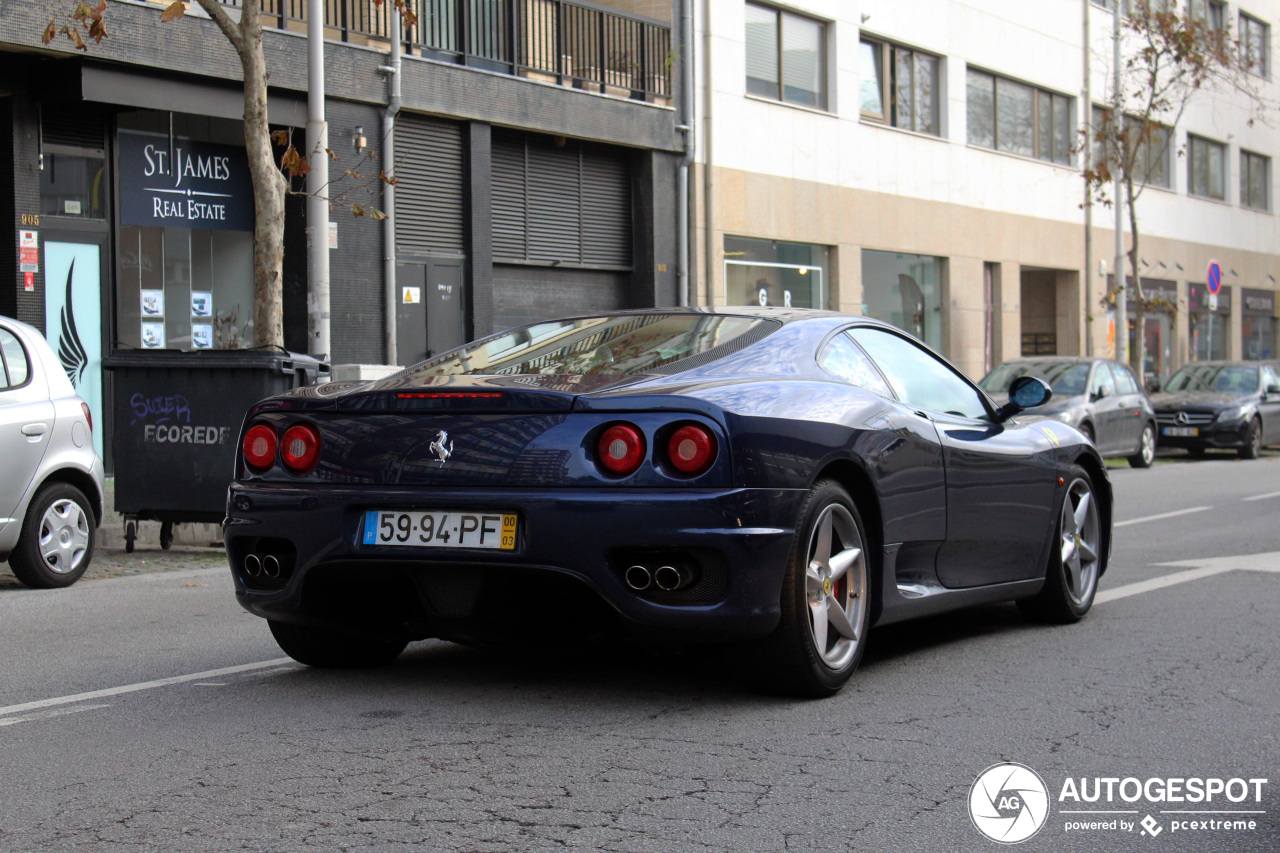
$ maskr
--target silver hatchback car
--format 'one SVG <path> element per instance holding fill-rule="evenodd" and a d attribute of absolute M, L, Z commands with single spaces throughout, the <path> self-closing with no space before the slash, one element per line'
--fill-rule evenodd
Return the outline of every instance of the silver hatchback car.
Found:
<path fill-rule="evenodd" d="M 93 445 L 91 411 L 75 391 L 56 355 L 36 327 L 0 316 L 0 560 L 7 559 L 14 574 L 26 585 L 40 588 L 63 587 L 74 583 L 89 566 L 94 550 L 95 532 L 103 513 L 103 464 Z"/>

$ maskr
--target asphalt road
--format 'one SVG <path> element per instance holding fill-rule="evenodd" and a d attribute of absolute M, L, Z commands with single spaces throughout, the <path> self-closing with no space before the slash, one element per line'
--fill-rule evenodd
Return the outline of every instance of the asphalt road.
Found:
<path fill-rule="evenodd" d="M 1019 762 L 1036 771 L 1048 787 L 1048 819 L 1024 850 L 1273 851 L 1280 849 L 1280 663 L 1280 459 L 1224 460 L 1111 471 L 1118 502 L 1114 559 L 1093 612 L 1079 625 L 1049 628 L 1029 624 L 1008 604 L 875 630 L 861 670 L 838 697 L 816 703 L 759 696 L 740 687 L 717 654 L 656 654 L 628 646 L 527 648 L 488 653 L 436 642 L 416 643 L 390 668 L 361 672 L 316 672 L 283 659 L 263 623 L 236 606 L 227 575 L 210 554 L 103 554 L 103 565 L 145 559 L 168 572 L 89 581 L 59 592 L 0 587 L 0 843 L 2 851 L 443 850 L 777 851 L 786 850 L 990 851 L 1002 848 L 977 830 L 967 806 L 975 777 L 996 762 Z M 1065 783 L 1097 779 L 1266 778 L 1259 801 L 1092 803 L 1059 799 Z M 1070 820 L 1139 822 L 1149 815 L 1158 828 L 1068 830 Z M 1175 820 L 1255 820 L 1252 830 L 1179 829 Z M 1254 812 L 1248 815 L 1187 815 L 1184 810 Z"/>

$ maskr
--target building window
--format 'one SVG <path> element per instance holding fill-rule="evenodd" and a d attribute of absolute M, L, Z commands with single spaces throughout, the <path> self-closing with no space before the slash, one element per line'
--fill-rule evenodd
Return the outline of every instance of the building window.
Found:
<path fill-rule="evenodd" d="M 727 305 L 753 305 L 825 309 L 829 251 L 826 246 L 727 236 L 724 241 Z"/>
<path fill-rule="evenodd" d="M 1124 120 L 1126 140 L 1134 144 L 1141 143 L 1141 149 L 1134 158 L 1135 175 L 1140 182 L 1146 185 L 1168 188 L 1172 188 L 1172 170 L 1170 165 L 1172 153 L 1172 128 L 1153 122 L 1145 140 L 1141 139 L 1142 120 L 1135 116 L 1126 115 Z M 1102 159 L 1102 145 L 1098 135 L 1109 136 L 1110 111 L 1095 105 L 1092 110 L 1093 146 L 1093 162 L 1097 165 Z"/>
<path fill-rule="evenodd" d="M 939 60 L 937 56 L 888 43 L 864 39 L 860 45 L 860 102 L 862 117 L 900 128 L 933 135 L 941 135 L 939 117 Z"/>
<path fill-rule="evenodd" d="M 747 90 L 749 94 L 826 110 L 826 58 L 825 53 L 826 25 L 818 21 L 769 7 L 748 3 L 746 7 L 746 60 Z"/>
<path fill-rule="evenodd" d="M 943 258 L 901 253 L 865 250 L 862 254 L 863 314 L 889 323 L 919 338 L 936 350 L 942 350 L 942 316 L 941 299 Z"/>
<path fill-rule="evenodd" d="M 1075 131 L 1071 116 L 1071 98 L 971 68 L 967 72 L 967 106 L 968 140 L 970 144 L 1066 165 L 1070 163 L 1072 143 Z"/>
<path fill-rule="evenodd" d="M 1265 78 L 1269 76 L 1269 27 L 1264 23 L 1241 12 L 1239 25 L 1241 60 L 1250 72 Z"/>
<path fill-rule="evenodd" d="M 1189 134 L 1188 139 L 1188 148 L 1189 192 L 1194 195 L 1216 199 L 1225 200 L 1225 179 L 1226 145 Z"/>
<path fill-rule="evenodd" d="M 1240 199 L 1242 206 L 1262 210 L 1269 210 L 1269 166 L 1270 158 L 1241 149 L 1240 156 Z"/>
<path fill-rule="evenodd" d="M 1190 14 L 1192 18 L 1205 24 L 1210 30 L 1219 31 L 1225 30 L 1226 24 L 1226 3 L 1221 0 L 1190 0 L 1189 5 Z"/>

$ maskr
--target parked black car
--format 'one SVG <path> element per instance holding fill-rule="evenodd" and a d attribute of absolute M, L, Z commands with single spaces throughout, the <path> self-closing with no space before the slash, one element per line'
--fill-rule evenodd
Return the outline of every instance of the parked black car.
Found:
<path fill-rule="evenodd" d="M 1027 413 L 1054 417 L 1079 429 L 1091 440 L 1104 457 L 1127 457 L 1132 467 L 1147 468 L 1153 463 L 1156 446 L 1156 415 L 1132 370 L 1123 363 L 1108 359 L 1080 357 L 1038 357 L 1011 360 L 996 367 L 978 384 L 992 395 L 1007 393 L 1012 382 L 1022 376 L 1037 376 L 1050 383 L 1053 393 L 1052 401 Z"/>
<path fill-rule="evenodd" d="M 1263 446 L 1280 444 L 1280 382 L 1273 368 L 1264 363 L 1241 361 L 1207 361 L 1188 364 L 1175 373 L 1161 391 L 1151 397 L 1160 430 L 1159 440 L 1163 446 L 1184 448 L 1197 456 L 1209 449 L 1236 449 L 1241 458 L 1251 459 L 1259 457 Z"/>
<path fill-rule="evenodd" d="M 1112 493 L 1102 459 L 1078 431 L 1050 419 L 1017 417 L 1021 408 L 1046 403 L 1051 388 L 1032 376 L 1013 384 L 1010 405 L 998 406 L 946 361 L 906 334 L 871 319 L 800 309 L 726 308 L 649 310 L 573 318 L 516 329 L 449 351 L 377 382 L 320 384 L 273 397 L 253 407 L 245 420 L 224 529 L 236 593 L 245 610 L 266 618 L 283 651 L 311 666 L 357 666 L 390 661 L 412 640 L 433 637 L 472 643 L 523 642 L 532 631 L 595 635 L 613 626 L 663 643 L 736 642 L 743 666 L 778 689 L 827 696 L 846 682 L 861 656 L 871 626 L 1011 598 L 1034 618 L 1073 623 L 1088 612 L 1110 549 Z"/>

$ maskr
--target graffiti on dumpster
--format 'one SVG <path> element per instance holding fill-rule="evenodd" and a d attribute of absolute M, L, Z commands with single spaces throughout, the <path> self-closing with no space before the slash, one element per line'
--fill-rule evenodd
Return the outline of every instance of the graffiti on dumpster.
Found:
<path fill-rule="evenodd" d="M 192 416 L 190 404 L 183 395 L 175 394 L 147 396 L 139 392 L 132 395 L 130 405 L 133 417 L 130 425 L 143 424 L 143 441 L 153 443 L 194 444 L 205 445 L 226 444 L 230 436 L 230 427 L 211 425 L 191 425 Z"/>

